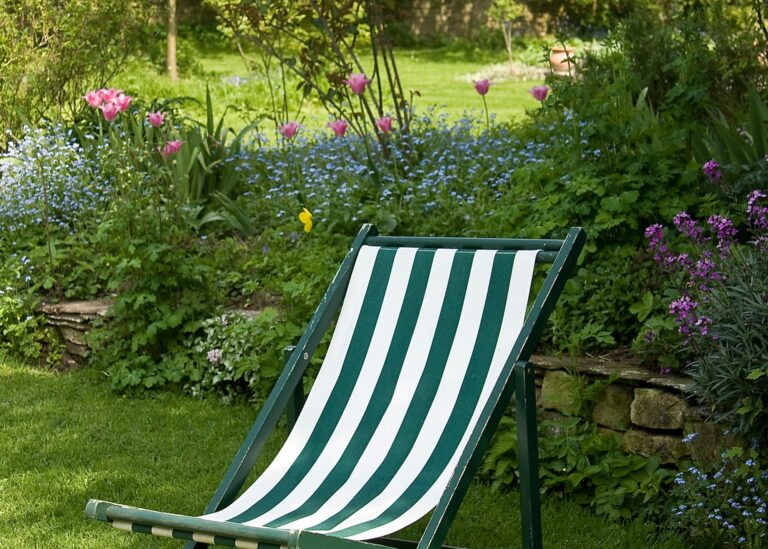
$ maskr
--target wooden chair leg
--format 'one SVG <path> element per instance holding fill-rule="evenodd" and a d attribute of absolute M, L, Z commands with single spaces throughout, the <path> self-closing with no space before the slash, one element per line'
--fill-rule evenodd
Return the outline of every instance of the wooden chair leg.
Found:
<path fill-rule="evenodd" d="M 535 374 L 533 365 L 528 362 L 519 362 L 515 364 L 516 404 L 521 502 L 522 540 L 524 549 L 542 549 L 542 534 L 540 500 L 536 410 L 535 393 Z"/>

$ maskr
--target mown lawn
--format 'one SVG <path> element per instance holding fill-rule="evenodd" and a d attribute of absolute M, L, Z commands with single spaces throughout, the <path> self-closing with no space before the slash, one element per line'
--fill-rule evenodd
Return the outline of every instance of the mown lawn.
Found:
<path fill-rule="evenodd" d="M 0 357 L 0 548 L 72 548 L 181 547 L 181 542 L 123 533 L 98 522 L 85 519 L 83 512 L 86 501 L 91 497 L 173 512 L 192 514 L 201 512 L 256 414 L 256 408 L 245 404 L 226 406 L 212 400 L 196 400 L 167 393 L 152 393 L 141 398 L 121 396 L 112 393 L 102 375 L 91 368 L 60 374 L 37 370 Z M 581 548 L 681 548 L 685 545 L 673 538 L 658 538 L 651 525 L 639 523 L 610 524 L 570 502 L 546 501 L 544 507 L 544 543 L 546 547 Z M 519 536 L 518 494 L 500 495 L 481 485 L 473 486 L 449 535 L 450 544 L 482 549 L 518 546 Z M 275 451 L 278 439 L 269 446 L 259 468 Z M 416 526 L 401 534 L 414 538 Z"/>
<path fill-rule="evenodd" d="M 229 106 L 228 123 L 236 128 L 244 126 L 252 113 L 261 108 L 268 108 L 269 98 L 264 82 L 249 74 L 240 56 L 234 51 L 218 48 L 200 51 L 197 61 L 203 71 L 184 75 L 178 82 L 171 82 L 166 75 L 156 73 L 157 69 L 137 63 L 130 64 L 111 84 L 147 101 L 157 98 L 192 97 L 200 102 L 197 107 L 190 104 L 186 109 L 190 116 L 202 119 L 206 86 L 210 88 L 218 116 Z M 481 98 L 474 89 L 471 79 L 489 66 L 505 61 L 505 52 L 472 51 L 443 49 L 410 49 L 396 52 L 398 68 L 407 95 L 410 89 L 419 93 L 413 98 L 417 114 L 432 113 L 435 117 L 444 114 L 450 122 L 466 115 L 484 119 L 485 115 Z M 527 92 L 532 86 L 542 84 L 543 80 L 507 80 L 495 82 L 486 96 L 489 112 L 499 122 L 507 122 L 524 118 L 528 109 L 536 109 L 540 104 Z M 326 130 L 327 114 L 319 105 L 308 102 L 302 111 L 303 123 L 308 130 Z M 370 60 L 362 59 L 363 66 L 369 66 Z M 269 129 L 270 125 L 265 123 L 264 128 Z"/>

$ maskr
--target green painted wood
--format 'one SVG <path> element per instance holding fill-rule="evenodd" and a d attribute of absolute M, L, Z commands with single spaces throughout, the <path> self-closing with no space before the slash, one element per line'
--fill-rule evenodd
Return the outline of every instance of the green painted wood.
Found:
<path fill-rule="evenodd" d="M 522 546 L 528 549 L 542 549 L 541 505 L 540 500 L 536 410 L 535 381 L 535 373 L 534 366 L 528 362 L 519 362 L 515 364 L 516 408 L 521 499 Z"/>
<path fill-rule="evenodd" d="M 219 510 L 233 501 L 251 470 L 268 437 L 274 429 L 288 402 L 302 378 L 311 357 L 340 306 L 359 250 L 367 238 L 379 234 L 373 225 L 367 224 L 362 227 L 308 325 L 307 329 L 292 353 L 283 371 L 211 500 L 206 508 L 205 513 L 211 513 Z"/>
<path fill-rule="evenodd" d="M 300 382 L 296 386 L 291 396 L 287 405 L 286 415 L 287 417 L 287 427 L 289 432 L 292 430 L 303 407 L 305 399 L 304 388 L 304 377 L 302 373 Z M 296 345 L 290 345 L 285 347 L 283 351 L 284 367 L 287 365 L 291 355 L 295 349 Z"/>
<path fill-rule="evenodd" d="M 423 237 L 401 236 L 373 236 L 366 239 L 366 244 L 374 246 L 430 248 L 480 249 L 503 250 L 538 250 L 559 252 L 564 241 L 556 239 L 527 239 L 505 238 L 477 238 L 455 237 Z"/>
<path fill-rule="evenodd" d="M 580 228 L 571 228 L 563 241 L 557 256 L 540 290 L 496 386 L 461 457 L 454 473 L 439 503 L 434 511 L 418 545 L 419 549 L 438 549 L 449 529 L 474 475 L 482 461 L 485 452 L 514 391 L 515 383 L 511 372 L 518 361 L 528 361 L 543 331 L 546 322 L 570 274 L 575 266 L 586 238 L 584 231 Z"/>
<path fill-rule="evenodd" d="M 125 506 L 108 502 L 91 500 L 88 505 L 96 508 L 98 514 L 105 516 L 106 521 L 122 520 L 140 525 L 151 526 L 158 526 L 190 532 L 199 532 L 213 535 L 238 538 L 295 547 L 295 543 L 291 545 L 291 537 L 295 532 L 259 527 L 245 526 L 237 523 L 208 520 L 200 518 L 161 512 Z M 97 515 L 90 518 L 98 518 Z"/>

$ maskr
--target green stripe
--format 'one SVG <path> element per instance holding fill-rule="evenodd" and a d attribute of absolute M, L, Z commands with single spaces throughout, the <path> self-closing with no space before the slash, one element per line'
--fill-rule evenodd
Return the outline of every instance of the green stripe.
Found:
<path fill-rule="evenodd" d="M 152 534 L 152 526 L 148 526 L 143 524 L 132 523 L 131 528 L 132 532 L 137 533 Z"/>
<path fill-rule="evenodd" d="M 278 482 L 267 494 L 246 511 L 231 519 L 234 522 L 246 522 L 270 510 L 275 502 L 282 501 L 296 486 L 311 468 L 324 449 L 340 418 L 358 378 L 360 367 L 367 353 L 381 308 L 396 252 L 396 249 L 380 249 L 377 254 L 371 276 L 348 350 L 339 377 L 304 449 Z"/>
<path fill-rule="evenodd" d="M 339 461 L 314 493 L 301 507 L 267 524 L 271 527 L 278 527 L 315 512 L 346 482 L 361 458 L 391 401 L 413 334 L 425 293 L 434 254 L 434 250 L 420 250 L 416 254 L 399 316 L 382 370 L 373 392 L 371 400 L 362 418 L 359 426 Z"/>
<path fill-rule="evenodd" d="M 363 532 L 394 520 L 405 512 L 429 490 L 444 470 L 457 448 L 479 399 L 500 333 L 514 258 L 511 254 L 496 254 L 491 274 L 488 291 L 474 349 L 459 394 L 459 398 L 454 407 L 444 430 L 433 453 L 418 476 L 396 503 L 375 519 L 334 533 L 340 537 L 346 537 Z"/>
<path fill-rule="evenodd" d="M 457 252 L 454 258 L 446 292 L 429 355 L 423 373 L 402 424 L 395 438 L 396 442 L 390 449 L 376 473 L 350 502 L 347 507 L 321 523 L 306 529 L 320 531 L 329 530 L 342 522 L 383 491 L 409 454 L 421 427 L 439 385 L 443 369 L 457 328 L 472 263 L 474 252 Z"/>

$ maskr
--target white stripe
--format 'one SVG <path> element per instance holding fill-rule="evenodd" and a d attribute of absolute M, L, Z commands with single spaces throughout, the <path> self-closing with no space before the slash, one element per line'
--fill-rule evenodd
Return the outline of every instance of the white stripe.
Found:
<path fill-rule="evenodd" d="M 332 339 L 324 361 L 302 411 L 295 425 L 283 446 L 273 461 L 256 481 L 235 501 L 225 509 L 202 517 L 211 520 L 226 521 L 246 511 L 273 488 L 302 451 L 319 418 L 338 379 L 358 318 L 379 248 L 364 245 L 359 251 Z"/>
<path fill-rule="evenodd" d="M 235 547 L 239 549 L 259 549 L 259 543 L 257 542 L 244 539 L 237 538 L 235 541 Z"/>
<path fill-rule="evenodd" d="M 210 544 L 214 544 L 214 535 L 201 533 L 197 532 L 193 532 L 192 536 L 192 540 L 198 542 L 206 543 Z"/>
<path fill-rule="evenodd" d="M 167 537 L 172 538 L 173 536 L 173 528 L 166 528 L 158 526 L 152 526 L 151 529 L 151 534 L 157 536 Z"/>
<path fill-rule="evenodd" d="M 438 249 L 435 253 L 425 290 L 423 300 L 413 332 L 391 400 L 381 420 L 349 478 L 314 514 L 282 526 L 282 528 L 307 529 L 326 520 L 344 508 L 357 494 L 370 479 L 383 461 L 392 445 L 396 443 L 395 439 L 421 378 L 429 353 L 439 318 L 454 256 L 456 250 Z"/>
<path fill-rule="evenodd" d="M 112 526 L 117 529 L 124 530 L 130 532 L 132 532 L 132 527 L 133 523 L 131 522 L 120 520 L 115 520 L 112 522 Z"/>
<path fill-rule="evenodd" d="M 269 511 L 245 523 L 249 525 L 259 525 L 266 524 L 298 508 L 310 498 L 337 464 L 348 446 L 370 404 L 394 335 L 411 274 L 416 248 L 401 248 L 397 250 L 373 334 L 356 382 L 345 408 L 335 428 L 326 445 L 311 468 L 291 492 Z"/>
<path fill-rule="evenodd" d="M 499 380 L 500 374 L 518 338 L 524 322 L 536 258 L 538 251 L 518 251 L 515 257 L 500 334 L 486 380 L 471 419 L 461 441 L 444 472 L 423 497 L 407 511 L 391 522 L 350 537 L 352 539 L 368 539 L 389 534 L 411 524 L 429 512 L 436 506 L 450 479 L 483 409 L 488 401 L 492 390 Z"/>
<path fill-rule="evenodd" d="M 475 252 L 461 312 L 456 331 L 439 386 L 421 429 L 407 458 L 384 490 L 364 507 L 330 530 L 332 532 L 375 519 L 395 503 L 417 477 L 432 454 L 445 428 L 450 428 L 447 423 L 456 402 L 474 347 L 484 307 L 495 254 L 495 250 L 479 250 Z M 366 533 L 364 537 L 371 537 Z"/>

